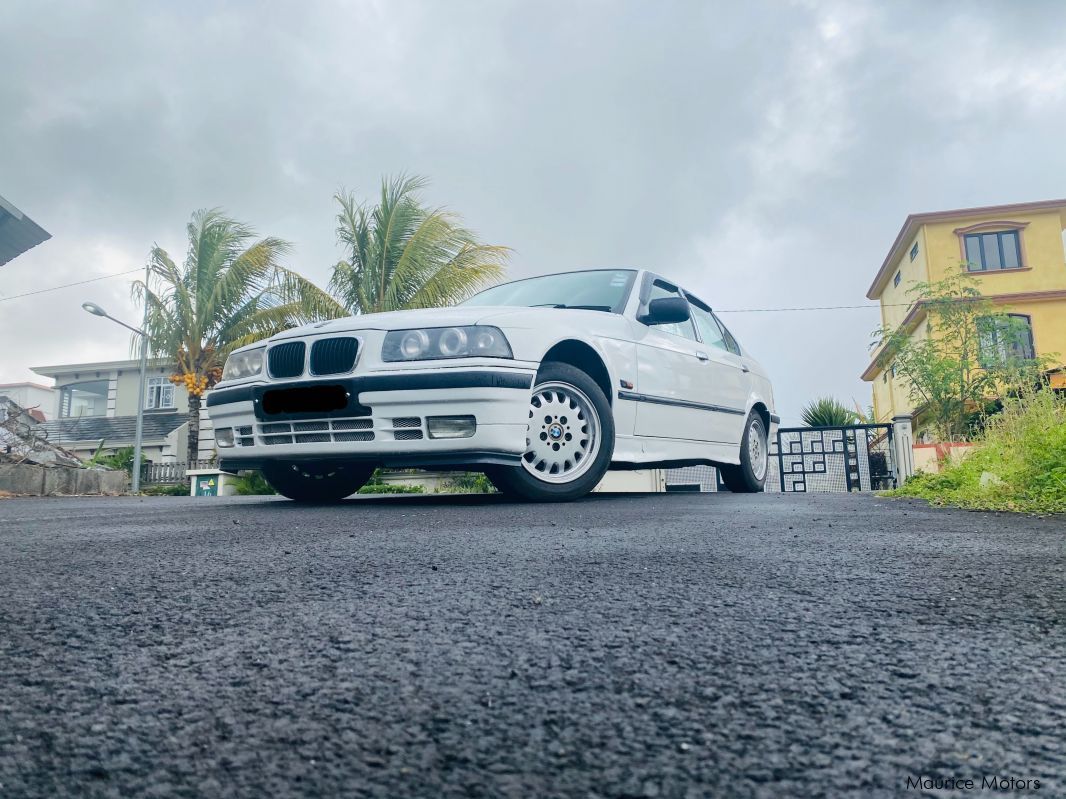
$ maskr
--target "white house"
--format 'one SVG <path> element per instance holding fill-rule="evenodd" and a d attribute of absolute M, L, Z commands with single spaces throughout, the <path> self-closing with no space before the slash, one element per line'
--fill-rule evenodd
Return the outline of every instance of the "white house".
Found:
<path fill-rule="evenodd" d="M 55 417 L 56 400 L 54 388 L 30 382 L 0 384 L 0 398 L 5 398 L 25 409 L 38 421 L 44 421 Z"/>
<path fill-rule="evenodd" d="M 51 441 L 87 458 L 104 442 L 105 451 L 130 446 L 134 443 L 138 399 L 139 360 L 125 360 L 90 363 L 35 367 L 33 372 L 55 380 L 54 414 L 41 426 Z M 148 362 L 144 407 L 143 448 L 145 460 L 153 462 L 173 462 L 186 460 L 188 428 L 188 397 L 185 387 L 171 382 L 168 377 L 175 372 L 175 364 L 162 360 L 152 360 Z M 213 445 L 200 457 L 209 458 L 213 453 Z"/>

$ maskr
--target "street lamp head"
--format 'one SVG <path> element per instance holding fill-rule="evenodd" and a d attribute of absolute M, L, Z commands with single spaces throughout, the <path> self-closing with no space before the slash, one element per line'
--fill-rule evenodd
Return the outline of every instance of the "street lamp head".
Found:
<path fill-rule="evenodd" d="M 102 308 L 94 303 L 88 302 L 82 303 L 82 308 L 86 311 L 94 315 L 102 317 L 107 317 L 106 311 Z"/>

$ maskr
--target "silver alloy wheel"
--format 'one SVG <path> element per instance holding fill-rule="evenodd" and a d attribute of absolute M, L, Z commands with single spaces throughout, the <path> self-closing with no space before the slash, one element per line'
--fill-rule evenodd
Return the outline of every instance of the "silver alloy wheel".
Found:
<path fill-rule="evenodd" d="M 594 464 L 600 445 L 600 420 L 594 404 L 581 390 L 568 383 L 553 381 L 537 385 L 532 393 L 527 431 L 527 450 L 521 462 L 526 471 L 539 480 L 558 484 L 571 482 L 586 472 Z"/>
<path fill-rule="evenodd" d="M 767 470 L 768 448 L 764 437 L 764 433 L 761 423 L 757 420 L 752 420 L 749 426 L 748 439 L 749 460 L 754 477 L 758 480 L 763 480 Z"/>

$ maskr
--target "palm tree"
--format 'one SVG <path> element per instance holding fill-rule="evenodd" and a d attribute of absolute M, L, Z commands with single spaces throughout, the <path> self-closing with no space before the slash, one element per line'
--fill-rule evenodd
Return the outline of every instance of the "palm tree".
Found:
<path fill-rule="evenodd" d="M 319 309 L 331 316 L 452 305 L 470 296 L 487 283 L 502 278 L 510 250 L 506 247 L 480 244 L 472 232 L 462 227 L 457 216 L 443 209 L 430 209 L 422 205 L 417 192 L 427 184 L 424 178 L 401 176 L 383 180 L 379 203 L 372 207 L 358 203 L 351 193 L 337 194 L 335 198 L 339 204 L 337 235 L 346 257 L 335 265 L 329 287 L 336 300 L 343 308 L 343 314 L 332 313 L 319 301 Z"/>
<path fill-rule="evenodd" d="M 202 394 L 219 380 L 226 356 L 233 348 L 258 340 L 299 323 L 307 314 L 322 315 L 336 305 L 318 287 L 279 264 L 290 249 L 290 244 L 273 236 L 259 239 L 251 228 L 224 215 L 220 209 L 196 211 L 188 225 L 188 251 L 184 262 L 179 268 L 168 253 L 157 245 L 152 248 L 149 261 L 149 286 L 138 280 L 132 285 L 135 299 L 147 302 L 147 330 L 151 355 L 176 360 L 177 370 L 170 381 L 187 386 L 189 400 L 188 461 L 195 461 L 198 449 L 199 415 Z"/>
<path fill-rule="evenodd" d="M 834 398 L 827 396 L 813 401 L 804 407 L 801 414 L 804 424 L 810 427 L 839 427 L 853 424 L 856 420 L 856 414 Z"/>

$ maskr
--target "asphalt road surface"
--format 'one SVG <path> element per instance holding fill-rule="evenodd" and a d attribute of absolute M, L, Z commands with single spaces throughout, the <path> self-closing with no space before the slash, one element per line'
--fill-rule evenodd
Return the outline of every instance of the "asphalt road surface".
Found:
<path fill-rule="evenodd" d="M 1037 796 L 1066 796 L 1066 521 L 947 511 L 866 496 L 674 495 L 597 497 L 566 506 L 507 504 L 488 497 L 354 499 L 335 507 L 302 508 L 274 498 L 0 500 L 0 797 L 123 796 L 636 797 L 910 795 L 908 777 L 1041 780 Z"/>

